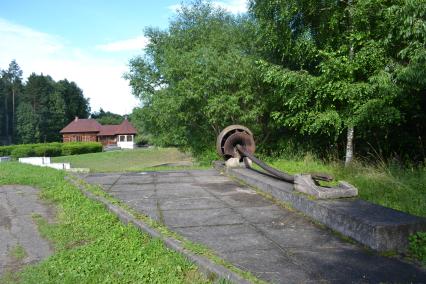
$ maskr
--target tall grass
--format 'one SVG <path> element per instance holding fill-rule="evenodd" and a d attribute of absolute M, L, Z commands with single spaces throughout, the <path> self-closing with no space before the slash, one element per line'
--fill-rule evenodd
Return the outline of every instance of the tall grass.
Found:
<path fill-rule="evenodd" d="M 357 187 L 359 191 L 359 197 L 365 200 L 388 207 L 415 215 L 426 217 L 426 167 L 422 166 L 402 167 L 395 164 L 386 163 L 382 160 L 375 164 L 366 164 L 355 160 L 350 167 L 344 167 L 342 163 L 334 161 L 326 162 L 316 159 L 311 153 L 304 156 L 306 157 L 291 160 L 282 158 L 269 159 L 271 165 L 281 170 L 291 173 L 316 172 L 323 172 L 331 174 L 338 180 L 345 180 Z"/>

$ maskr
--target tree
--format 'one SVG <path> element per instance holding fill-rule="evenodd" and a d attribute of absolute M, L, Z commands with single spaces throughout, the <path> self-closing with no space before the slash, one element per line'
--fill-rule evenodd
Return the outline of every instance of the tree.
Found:
<path fill-rule="evenodd" d="M 426 4 L 418 0 L 396 1 L 362 0 L 356 1 L 310 1 L 280 0 L 282 1 L 251 1 L 250 10 L 259 25 L 259 43 L 263 52 L 261 66 L 264 82 L 270 84 L 279 100 L 280 107 L 271 114 L 278 126 L 293 128 L 303 134 L 318 135 L 331 142 L 345 139 L 342 133 L 347 129 L 347 149 L 351 148 L 354 127 L 358 127 L 357 135 L 367 144 L 378 141 L 376 146 L 381 147 L 383 139 L 388 139 L 391 129 L 404 123 L 409 105 L 418 105 L 415 100 L 407 101 L 404 94 L 407 89 L 398 78 L 402 69 L 407 71 L 407 65 L 412 65 L 414 61 L 404 61 L 402 56 L 406 49 L 414 45 L 406 38 L 401 38 L 401 34 L 416 38 L 416 50 L 424 50 L 424 37 L 419 35 L 424 33 L 424 13 L 408 9 L 414 4 L 420 7 L 419 11 L 424 11 Z M 412 19 L 396 26 L 394 20 L 408 19 Z M 419 27 L 415 33 L 409 23 L 417 23 Z M 405 17 L 395 16 L 405 10 Z M 374 141 L 368 133 L 374 133 Z M 401 106 L 401 100 L 406 102 Z M 346 155 L 349 163 L 350 156 Z"/>
<path fill-rule="evenodd" d="M 76 116 L 80 118 L 87 118 L 90 114 L 90 110 L 89 99 L 85 98 L 83 92 L 77 85 L 75 82 L 70 82 L 65 79 L 57 82 L 57 90 L 61 95 L 65 103 L 65 118 L 66 124 L 73 120 Z"/>
<path fill-rule="evenodd" d="M 5 133 L 8 138 L 10 144 L 15 136 L 15 117 L 16 99 L 16 95 L 21 91 L 22 87 L 22 71 L 16 61 L 12 60 L 7 70 L 2 70 L 2 79 L 4 83 L 3 85 L 4 105 L 5 127 Z"/>
<path fill-rule="evenodd" d="M 124 116 L 110 112 L 109 111 L 105 112 L 101 107 L 99 111 L 100 112 L 95 112 L 91 114 L 91 118 L 96 119 L 100 124 L 105 125 L 117 125 L 121 123 L 125 119 Z"/>
<path fill-rule="evenodd" d="M 145 130 L 151 134 L 156 143 L 164 145 L 177 145 L 188 148 L 195 152 L 201 152 L 214 143 L 215 137 L 225 126 L 235 123 L 243 123 L 257 130 L 262 114 L 264 103 L 260 98 L 259 86 L 256 82 L 258 77 L 255 61 L 253 44 L 254 26 L 249 17 L 235 17 L 224 11 L 214 8 L 209 2 L 197 1 L 182 7 L 166 31 L 150 28 L 146 30 L 146 36 L 151 40 L 145 51 L 145 57 L 135 57 L 130 62 L 130 70 L 126 75 L 134 94 L 141 99 L 144 105 L 137 116 L 144 120 Z"/>
<path fill-rule="evenodd" d="M 27 102 L 23 102 L 19 104 L 17 111 L 17 133 L 20 140 L 19 142 L 26 144 L 27 143 L 32 143 L 40 141 L 40 133 L 38 125 L 39 125 L 39 117 L 34 111 L 31 105 Z"/>

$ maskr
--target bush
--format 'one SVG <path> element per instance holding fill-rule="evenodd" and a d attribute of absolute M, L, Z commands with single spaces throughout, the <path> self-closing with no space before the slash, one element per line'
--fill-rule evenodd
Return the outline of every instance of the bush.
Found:
<path fill-rule="evenodd" d="M 409 239 L 409 251 L 411 255 L 412 255 L 425 264 L 426 264 L 426 232 L 418 232 L 418 233 L 411 235 Z"/>
<path fill-rule="evenodd" d="M 15 147 L 11 152 L 11 156 L 17 159 L 17 158 L 33 156 L 35 155 L 34 148 L 33 148 L 30 146 L 24 147 L 26 146 Z"/>
<path fill-rule="evenodd" d="M 198 163 L 203 166 L 211 166 L 213 161 L 218 160 L 222 160 L 222 158 L 217 154 L 215 149 L 211 148 L 209 148 L 199 153 L 193 153 Z"/>
<path fill-rule="evenodd" d="M 53 145 L 49 144 L 47 145 L 43 145 L 34 147 L 34 150 L 35 156 L 54 157 L 63 155 L 62 154 L 62 149 L 61 145 Z"/>
<path fill-rule="evenodd" d="M 77 142 L 73 142 L 71 143 L 67 143 L 63 144 L 62 149 L 62 155 L 72 155 L 90 153 L 98 152 L 102 152 L 102 145 L 101 143 L 93 142 L 87 142 L 81 143 Z"/>
<path fill-rule="evenodd" d="M 5 146 L 0 146 L 0 156 L 11 156 L 15 158 L 27 157 L 32 156 L 39 156 L 52 157 L 64 155 L 71 155 L 89 153 L 98 152 L 102 152 L 102 144 L 95 142 L 83 142 L 65 143 L 56 142 L 52 143 L 28 144 Z"/>
<path fill-rule="evenodd" d="M 10 156 L 14 146 L 0 146 L 0 156 Z"/>

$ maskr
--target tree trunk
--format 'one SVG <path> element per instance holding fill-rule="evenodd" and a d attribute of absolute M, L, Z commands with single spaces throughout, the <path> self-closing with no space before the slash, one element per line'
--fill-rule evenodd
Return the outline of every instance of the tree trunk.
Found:
<path fill-rule="evenodd" d="M 15 91 L 13 87 L 12 89 L 12 129 L 11 134 L 13 141 L 15 137 Z"/>
<path fill-rule="evenodd" d="M 9 144 L 11 143 L 10 139 L 9 122 L 9 114 L 8 105 L 7 94 L 5 94 L 5 130 L 7 142 L 7 144 Z"/>
<path fill-rule="evenodd" d="M 347 139 L 346 150 L 345 163 L 345 167 L 348 167 L 351 163 L 353 159 L 353 146 L 354 132 L 354 128 L 353 126 L 349 126 L 347 132 Z"/>
<path fill-rule="evenodd" d="M 353 152 L 354 126 L 350 125 L 347 130 L 347 141 L 346 148 L 345 163 L 345 167 L 348 167 L 351 163 L 353 159 Z M 348 0 L 349 12 L 349 29 L 352 33 L 353 30 L 352 19 L 352 1 L 354 0 Z M 349 44 L 349 61 L 353 61 L 354 55 L 354 46 L 352 40 Z"/>

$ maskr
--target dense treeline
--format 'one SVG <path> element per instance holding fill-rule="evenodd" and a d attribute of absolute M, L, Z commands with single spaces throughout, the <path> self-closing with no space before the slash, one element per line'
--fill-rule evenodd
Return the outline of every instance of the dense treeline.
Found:
<path fill-rule="evenodd" d="M 73 82 L 66 80 L 54 81 L 51 77 L 42 74 L 38 75 L 34 73 L 30 75 L 25 83 L 22 82 L 22 71 L 14 59 L 9 65 L 8 69 L 1 70 L 0 81 L 0 144 L 12 144 L 45 142 L 60 141 L 60 136 L 59 131 L 76 116 L 83 118 L 87 118 L 90 113 L 89 100 L 85 98 L 81 89 Z"/>
<path fill-rule="evenodd" d="M 113 113 L 109 111 L 104 111 L 101 107 L 99 111 L 97 111 L 93 112 L 90 116 L 92 119 L 96 119 L 100 124 L 105 125 L 117 125 L 121 123 L 122 123 L 126 116 L 121 115 Z"/>
<path fill-rule="evenodd" d="M 354 144 L 358 156 L 379 155 L 384 158 L 397 158 L 401 160 L 425 161 L 426 116 L 426 3 L 422 0 L 350 0 L 346 1 L 284 0 L 250 0 L 248 15 L 234 16 L 204 1 L 196 1 L 182 7 L 167 30 L 148 28 L 145 35 L 151 40 L 143 55 L 132 59 L 127 77 L 135 95 L 142 100 L 144 107 L 134 110 L 134 115 L 154 144 L 186 146 L 196 153 L 211 149 L 216 136 L 223 127 L 236 123 L 245 124 L 254 131 L 261 150 L 266 153 L 294 152 L 299 150 L 312 151 L 322 156 L 333 154 L 350 161 Z"/>

